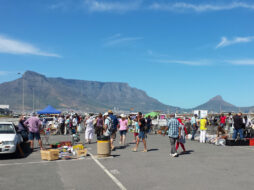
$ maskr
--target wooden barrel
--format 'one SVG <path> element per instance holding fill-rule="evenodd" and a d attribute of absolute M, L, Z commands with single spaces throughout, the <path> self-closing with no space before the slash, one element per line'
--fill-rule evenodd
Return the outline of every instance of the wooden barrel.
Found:
<path fill-rule="evenodd" d="M 101 140 L 97 141 L 97 156 L 100 157 L 109 157 L 111 153 L 110 142 L 110 140 Z"/>

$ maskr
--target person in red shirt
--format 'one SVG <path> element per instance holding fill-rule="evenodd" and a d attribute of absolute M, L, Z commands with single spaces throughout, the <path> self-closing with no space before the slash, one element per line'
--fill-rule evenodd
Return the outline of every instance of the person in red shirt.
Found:
<path fill-rule="evenodd" d="M 225 114 L 221 114 L 220 121 L 220 123 L 217 130 L 217 137 L 219 137 L 219 133 L 222 132 L 220 133 L 225 134 L 225 132 L 224 128 L 226 125 L 226 116 L 223 115 Z"/>

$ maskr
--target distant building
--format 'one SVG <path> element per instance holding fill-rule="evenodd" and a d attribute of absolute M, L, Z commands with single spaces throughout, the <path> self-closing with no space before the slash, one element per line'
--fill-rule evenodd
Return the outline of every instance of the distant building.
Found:
<path fill-rule="evenodd" d="M 11 106 L 8 105 L 0 105 L 0 115 L 9 115 L 13 112 L 11 111 L 10 111 L 9 107 Z"/>
<path fill-rule="evenodd" d="M 9 109 L 10 106 L 8 105 L 0 105 L 0 109 Z"/>

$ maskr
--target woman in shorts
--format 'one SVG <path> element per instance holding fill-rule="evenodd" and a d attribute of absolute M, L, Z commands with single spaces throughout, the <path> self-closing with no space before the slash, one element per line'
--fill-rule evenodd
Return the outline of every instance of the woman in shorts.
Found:
<path fill-rule="evenodd" d="M 120 144 L 124 146 L 125 146 L 126 132 L 127 134 L 128 126 L 128 120 L 127 120 L 125 115 L 123 114 L 121 114 L 121 119 L 119 121 L 120 126 L 119 130 L 120 134 Z"/>

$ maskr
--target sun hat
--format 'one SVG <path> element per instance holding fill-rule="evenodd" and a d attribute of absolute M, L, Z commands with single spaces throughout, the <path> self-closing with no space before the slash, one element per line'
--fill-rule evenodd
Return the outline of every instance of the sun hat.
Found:
<path fill-rule="evenodd" d="M 108 114 L 113 114 L 113 111 L 112 110 L 108 110 Z"/>
<path fill-rule="evenodd" d="M 119 115 L 122 117 L 120 118 L 126 118 L 126 115 L 124 114 Z"/>

